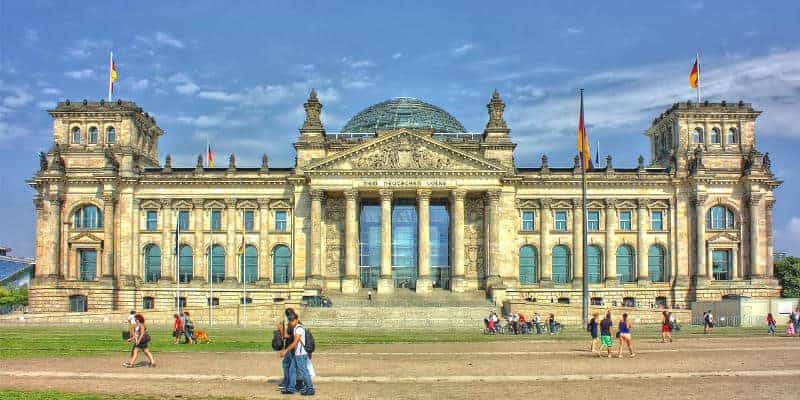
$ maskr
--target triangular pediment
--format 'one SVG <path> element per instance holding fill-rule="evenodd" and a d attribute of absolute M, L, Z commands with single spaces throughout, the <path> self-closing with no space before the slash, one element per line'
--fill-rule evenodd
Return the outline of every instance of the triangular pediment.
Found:
<path fill-rule="evenodd" d="M 445 172 L 469 172 L 502 173 L 506 170 L 496 163 L 441 142 L 427 136 L 409 131 L 402 130 L 359 145 L 311 164 L 307 169 L 308 173 L 323 172 L 363 172 L 367 173 L 385 171 L 411 171 L 440 173 Z"/>
<path fill-rule="evenodd" d="M 71 237 L 68 241 L 69 243 L 76 244 L 82 243 L 87 244 L 89 243 L 94 244 L 102 242 L 102 239 L 95 235 L 89 232 L 81 232 Z"/>
<path fill-rule="evenodd" d="M 734 243 L 739 242 L 739 236 L 737 232 L 720 232 L 710 236 L 707 241 L 710 243 Z"/>

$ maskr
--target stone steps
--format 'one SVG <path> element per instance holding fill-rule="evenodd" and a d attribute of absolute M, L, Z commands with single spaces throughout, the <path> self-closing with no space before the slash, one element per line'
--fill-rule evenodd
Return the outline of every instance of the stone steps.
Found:
<path fill-rule="evenodd" d="M 438 329 L 483 329 L 483 320 L 492 308 L 484 306 L 474 307 L 337 307 L 327 308 L 306 307 L 301 312 L 301 320 L 310 327 L 348 328 L 361 327 L 367 328 L 406 329 L 431 328 Z"/>

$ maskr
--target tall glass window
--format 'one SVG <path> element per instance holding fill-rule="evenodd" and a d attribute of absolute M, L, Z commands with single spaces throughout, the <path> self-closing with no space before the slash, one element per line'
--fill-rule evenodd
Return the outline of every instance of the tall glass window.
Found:
<path fill-rule="evenodd" d="M 148 210 L 146 213 L 146 230 L 150 231 L 154 231 L 157 230 L 157 215 L 158 215 L 157 211 L 153 210 Z"/>
<path fill-rule="evenodd" d="M 589 210 L 587 216 L 587 227 L 588 231 L 599 231 L 599 227 L 600 215 L 599 211 L 593 210 Z"/>
<path fill-rule="evenodd" d="M 590 283 L 601 283 L 602 255 L 602 251 L 599 246 L 591 245 L 587 247 L 587 261 L 588 273 L 587 275 Z"/>
<path fill-rule="evenodd" d="M 570 252 L 567 246 L 563 245 L 556 245 L 552 251 L 552 280 L 556 283 L 567 283 L 569 279 L 570 263 Z"/>
<path fill-rule="evenodd" d="M 78 127 L 73 127 L 71 133 L 72 131 L 72 143 L 79 144 L 81 141 L 81 135 L 80 128 Z"/>
<path fill-rule="evenodd" d="M 416 283 L 417 271 L 418 222 L 417 215 L 417 207 L 414 201 L 397 201 L 394 205 L 392 211 L 392 269 L 394 284 L 397 287 L 403 287 L 414 288 Z"/>
<path fill-rule="evenodd" d="M 521 248 L 519 254 L 519 278 L 520 284 L 535 284 L 537 281 L 537 255 L 535 246 L 526 245 Z"/>
<path fill-rule="evenodd" d="M 693 131 L 693 143 L 699 144 L 700 143 L 704 143 L 704 133 L 702 128 L 698 127 Z"/>
<path fill-rule="evenodd" d="M 254 211 L 252 210 L 245 210 L 243 213 L 243 219 L 244 229 L 248 232 L 253 232 L 254 230 Z"/>
<path fill-rule="evenodd" d="M 447 201 L 442 200 L 432 200 L 429 208 L 430 218 L 429 233 L 430 255 L 431 277 L 434 287 L 441 288 L 449 288 L 450 279 L 449 246 L 449 227 L 450 221 Z"/>
<path fill-rule="evenodd" d="M 289 282 L 290 268 L 291 255 L 288 247 L 284 245 L 278 245 L 273 248 L 272 252 L 273 274 L 273 283 L 280 284 L 286 284 Z"/>
<path fill-rule="evenodd" d="M 161 254 L 160 247 L 153 244 L 145 246 L 144 255 L 144 275 L 145 282 L 157 282 L 161 276 Z"/>
<path fill-rule="evenodd" d="M 361 206 L 359 229 L 360 247 L 360 276 L 362 288 L 377 288 L 377 284 L 380 272 L 381 254 L 381 208 L 379 204 L 372 202 L 364 201 Z"/>
<path fill-rule="evenodd" d="M 522 230 L 527 232 L 531 232 L 535 230 L 535 222 L 534 218 L 535 214 L 533 210 L 522 211 Z"/>
<path fill-rule="evenodd" d="M 107 129 L 106 134 L 106 143 L 109 144 L 114 144 L 116 141 L 116 135 L 115 128 L 111 126 L 110 125 Z"/>
<path fill-rule="evenodd" d="M 192 248 L 187 245 L 181 245 L 179 251 L 179 278 L 181 283 L 189 283 L 193 278 L 193 255 Z"/>
<path fill-rule="evenodd" d="M 631 211 L 620 211 L 619 214 L 619 230 L 626 231 L 630 231 L 632 226 L 631 222 L 632 216 L 631 218 L 632 214 Z"/>
<path fill-rule="evenodd" d="M 713 275 L 715 280 L 730 280 L 732 273 L 731 274 L 732 267 L 731 250 L 712 250 Z"/>
<path fill-rule="evenodd" d="M 287 212 L 285 211 L 276 211 L 275 214 L 275 230 L 281 232 L 286 231 L 287 229 Z"/>
<path fill-rule="evenodd" d="M 721 134 L 719 128 L 714 127 L 716 128 L 713 128 L 711 133 L 710 142 L 713 144 L 719 144 L 721 141 Z"/>
<path fill-rule="evenodd" d="M 209 278 L 215 283 L 222 282 L 224 278 L 225 252 L 223 247 L 219 245 L 213 245 L 211 249 L 211 264 L 209 272 Z"/>
<path fill-rule="evenodd" d="M 103 227 L 103 217 L 102 213 L 98 207 L 93 205 L 84 205 L 74 212 L 74 227 L 77 229 L 98 229 Z"/>
<path fill-rule="evenodd" d="M 618 248 L 616 254 L 617 273 L 620 281 L 623 282 L 633 282 L 636 276 L 635 271 L 635 261 L 633 249 L 627 245 L 623 245 Z"/>
<path fill-rule="evenodd" d="M 96 144 L 98 141 L 98 129 L 95 127 L 91 127 L 89 130 L 89 143 L 92 144 Z"/>
<path fill-rule="evenodd" d="M 653 282 L 666 282 L 667 280 L 665 266 L 666 253 L 663 247 L 659 245 L 651 245 L 648 250 L 648 271 L 649 279 Z"/>
<path fill-rule="evenodd" d="M 251 245 L 246 245 L 243 257 L 240 257 L 240 276 L 243 277 L 247 284 L 256 282 L 258 275 L 258 271 L 257 250 L 255 246 Z"/>
<path fill-rule="evenodd" d="M 555 225 L 554 227 L 556 231 L 566 231 L 567 229 L 567 212 L 565 211 L 556 211 L 555 214 Z"/>
<path fill-rule="evenodd" d="M 221 211 L 219 210 L 212 210 L 211 212 L 210 225 L 212 231 L 220 231 L 221 229 Z"/>
<path fill-rule="evenodd" d="M 713 207 L 707 212 L 706 221 L 707 229 L 716 230 L 733 229 L 735 226 L 735 222 L 734 213 L 730 210 L 723 206 L 718 205 Z"/>
<path fill-rule="evenodd" d="M 181 231 L 185 231 L 189 230 L 190 226 L 189 221 L 189 211 L 185 210 L 181 210 L 178 214 L 178 224 Z"/>
<path fill-rule="evenodd" d="M 735 128 L 731 128 L 728 130 L 727 137 L 727 141 L 726 139 L 727 144 L 737 144 L 738 142 L 738 137 L 737 132 Z"/>
<path fill-rule="evenodd" d="M 97 258 L 96 250 L 90 249 L 82 249 L 78 250 L 79 268 L 78 278 L 82 281 L 92 281 L 96 279 L 97 264 L 96 266 Z"/>
<path fill-rule="evenodd" d="M 651 214 L 651 230 L 656 231 L 662 231 L 663 229 L 663 212 L 661 211 L 652 211 Z"/>

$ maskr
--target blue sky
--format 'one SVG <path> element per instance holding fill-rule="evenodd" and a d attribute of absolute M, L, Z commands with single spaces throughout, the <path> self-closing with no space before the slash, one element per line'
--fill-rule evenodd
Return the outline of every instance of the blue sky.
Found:
<path fill-rule="evenodd" d="M 288 9 L 285 3 L 255 2 L 115 2 L 0 2 L 0 193 L 1 243 L 15 248 L 15 254 L 32 255 L 34 235 L 33 191 L 23 182 L 37 171 L 36 152 L 50 147 L 52 122 L 44 110 L 64 99 L 100 99 L 106 95 L 108 51 L 115 51 L 119 73 L 117 96 L 137 102 L 168 132 L 159 145 L 161 158 L 171 152 L 175 165 L 191 165 L 209 137 L 220 161 L 233 151 L 241 165 L 259 165 L 261 153 L 268 153 L 272 165 L 291 166 L 294 156 L 291 145 L 303 120 L 302 104 L 312 86 L 319 91 L 327 130 L 338 131 L 351 116 L 368 105 L 396 96 L 416 96 L 450 111 L 469 131 L 482 131 L 487 119 L 485 104 L 496 87 L 507 103 L 506 118 L 519 145 L 515 156 L 520 167 L 538 165 L 542 152 L 549 155 L 551 166 L 571 165 L 575 139 L 578 87 L 586 88 L 586 117 L 591 141 L 600 140 L 602 154 L 613 154 L 616 166 L 634 166 L 639 153 L 649 157 L 647 139 L 641 134 L 658 114 L 675 101 L 694 99 L 686 81 L 696 50 L 702 49 L 704 99 L 751 102 L 764 112 L 757 127 L 758 149 L 770 152 L 775 174 L 786 183 L 777 192 L 775 211 L 776 248 L 800 253 L 800 211 L 795 204 L 800 192 L 797 169 L 790 167 L 800 142 L 800 126 L 795 119 L 800 107 L 800 1 L 770 2 L 771 8 L 756 2 L 719 1 L 624 2 L 612 6 L 604 2 L 533 2 L 515 7 L 498 7 L 489 2 L 448 1 L 300 2 Z"/>

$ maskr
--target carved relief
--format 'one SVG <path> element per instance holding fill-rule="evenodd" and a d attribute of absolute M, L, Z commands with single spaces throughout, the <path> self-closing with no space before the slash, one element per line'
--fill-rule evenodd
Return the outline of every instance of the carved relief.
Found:
<path fill-rule="evenodd" d="M 341 198 L 328 198 L 325 203 L 324 227 L 325 231 L 325 276 L 332 277 L 340 277 L 344 270 L 344 227 L 345 199 Z"/>
<path fill-rule="evenodd" d="M 464 242 L 465 250 L 465 268 L 467 276 L 480 279 L 485 277 L 486 273 L 485 266 L 484 227 L 484 199 L 481 197 L 468 198 L 465 203 Z"/>
<path fill-rule="evenodd" d="M 429 148 L 422 146 L 422 143 L 409 136 L 401 136 L 397 139 L 371 152 L 364 154 L 352 162 L 355 167 L 361 169 L 398 169 L 425 170 L 458 169 L 465 168 L 465 165 L 457 163 L 452 159 Z"/>

